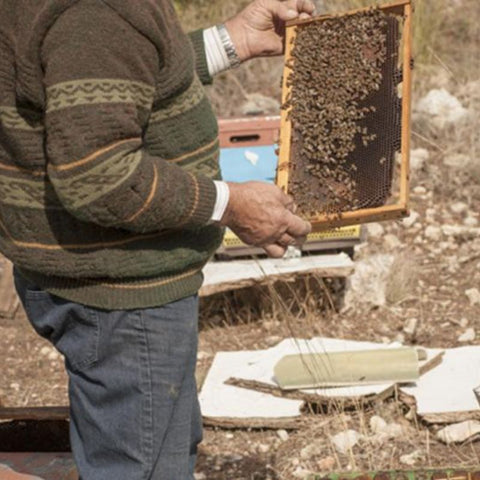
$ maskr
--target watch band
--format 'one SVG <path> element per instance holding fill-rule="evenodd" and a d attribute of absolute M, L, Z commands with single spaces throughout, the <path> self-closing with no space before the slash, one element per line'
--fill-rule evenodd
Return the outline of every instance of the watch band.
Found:
<path fill-rule="evenodd" d="M 230 68 L 237 68 L 242 63 L 238 55 L 235 47 L 232 41 L 229 33 L 227 29 L 224 24 L 220 24 L 216 26 L 216 27 L 222 42 L 224 48 L 228 58 L 230 62 Z"/>

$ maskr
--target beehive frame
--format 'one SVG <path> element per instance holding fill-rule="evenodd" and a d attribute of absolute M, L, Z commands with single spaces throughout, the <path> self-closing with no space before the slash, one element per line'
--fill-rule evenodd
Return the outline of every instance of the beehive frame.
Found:
<path fill-rule="evenodd" d="M 399 1 L 379 7 L 383 12 L 403 16 L 403 29 L 401 42 L 402 50 L 400 58 L 402 59 L 401 136 L 400 189 L 397 203 L 373 208 L 366 208 L 334 214 L 320 214 L 311 216 L 307 219 L 311 222 L 314 231 L 349 225 L 402 218 L 409 214 L 409 170 L 410 140 L 411 130 L 410 125 L 411 109 L 412 59 L 412 7 L 411 0 L 399 0 Z M 290 106 L 283 110 L 281 115 L 280 148 L 276 184 L 288 193 L 289 177 L 289 170 L 291 163 L 292 128 L 289 113 L 292 107 Z M 324 15 L 310 19 L 288 22 L 286 26 L 285 53 L 285 64 L 283 76 L 282 95 L 283 104 L 287 103 L 292 88 L 289 84 L 288 79 L 292 69 L 293 58 L 292 54 L 293 46 L 298 26 L 314 22 L 319 22 L 337 17 L 333 15 Z M 349 15 L 369 10 L 370 7 L 350 11 L 344 14 Z"/>

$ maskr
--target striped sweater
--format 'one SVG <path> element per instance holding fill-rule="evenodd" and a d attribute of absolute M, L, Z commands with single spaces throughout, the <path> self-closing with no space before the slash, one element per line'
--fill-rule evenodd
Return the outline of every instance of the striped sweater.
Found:
<path fill-rule="evenodd" d="M 104 309 L 128 309 L 161 305 L 195 293 L 202 283 L 201 269 L 221 242 L 222 229 L 208 224 L 214 207 L 216 192 L 213 180 L 219 178 L 217 124 L 201 83 L 210 82 L 201 31 L 185 36 L 169 0 L 0 0 L 0 251 L 12 261 L 24 276 L 42 288 L 60 297 Z"/>

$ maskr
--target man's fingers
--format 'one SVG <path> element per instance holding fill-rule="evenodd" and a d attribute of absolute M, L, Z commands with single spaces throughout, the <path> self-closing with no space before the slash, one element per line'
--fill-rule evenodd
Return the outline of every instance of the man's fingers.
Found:
<path fill-rule="evenodd" d="M 297 244 L 297 238 L 293 237 L 287 233 L 285 233 L 275 242 L 279 245 L 286 247 Z"/>
<path fill-rule="evenodd" d="M 311 231 L 311 224 L 305 221 L 299 217 L 293 214 L 290 214 L 288 220 L 287 233 L 296 238 L 308 235 Z"/>
<path fill-rule="evenodd" d="M 269 257 L 276 258 L 282 258 L 285 254 L 288 248 L 277 244 L 271 244 L 263 247 L 263 248 Z"/>
<path fill-rule="evenodd" d="M 310 15 L 314 13 L 315 9 L 315 4 L 310 0 L 296 0 L 297 5 L 297 9 L 299 13 L 303 13 L 302 12 L 306 13 Z"/>
<path fill-rule="evenodd" d="M 315 10 L 315 6 L 311 0 L 288 0 L 283 3 L 288 11 L 292 12 L 296 12 L 296 16 L 293 16 L 293 13 L 291 13 L 292 17 L 285 20 L 289 20 L 293 18 L 297 18 L 302 13 L 306 14 L 310 16 Z"/>

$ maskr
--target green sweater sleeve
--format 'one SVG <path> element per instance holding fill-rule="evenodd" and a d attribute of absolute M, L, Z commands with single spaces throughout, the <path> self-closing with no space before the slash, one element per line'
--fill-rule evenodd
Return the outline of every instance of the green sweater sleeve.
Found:
<path fill-rule="evenodd" d="M 84 221 L 133 231 L 146 232 L 166 229 L 193 228 L 207 224 L 212 214 L 216 196 L 215 185 L 210 178 L 188 172 L 177 165 L 150 153 L 143 141 L 158 87 L 158 77 L 165 59 L 160 58 L 158 50 L 148 39 L 102 2 L 80 0 L 58 18 L 47 34 L 42 47 L 42 58 L 46 96 L 45 126 L 48 176 L 59 198 L 70 213 Z M 164 90 L 173 90 L 170 82 Z M 182 128 L 180 119 L 178 129 Z"/>
<path fill-rule="evenodd" d="M 196 62 L 196 70 L 198 75 L 200 79 L 204 85 L 213 84 L 213 79 L 209 72 L 208 67 L 205 49 L 205 46 L 203 34 L 203 29 L 199 29 L 188 34 L 194 49 Z"/>

